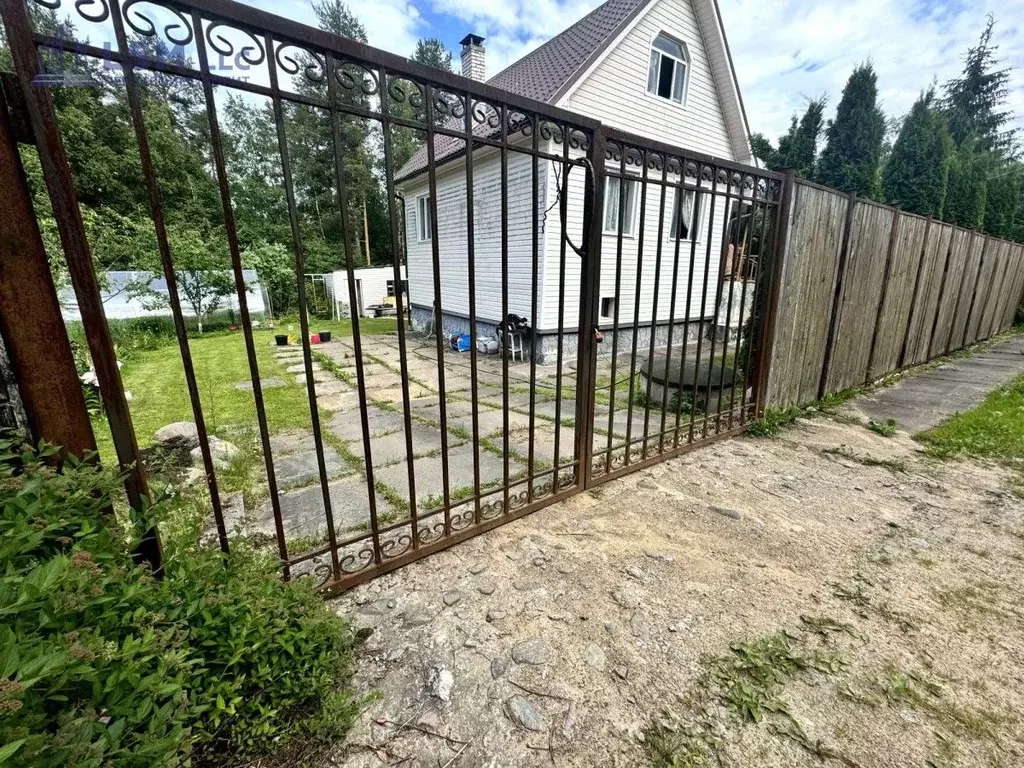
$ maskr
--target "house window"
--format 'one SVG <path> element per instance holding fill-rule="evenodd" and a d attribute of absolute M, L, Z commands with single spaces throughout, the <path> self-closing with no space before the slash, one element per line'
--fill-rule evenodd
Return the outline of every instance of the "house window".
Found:
<path fill-rule="evenodd" d="M 605 207 L 603 231 L 607 234 L 618 234 L 620 222 L 620 205 L 624 207 L 621 213 L 622 234 L 633 236 L 634 229 L 636 194 L 638 183 L 634 180 L 625 180 L 620 178 L 608 177 L 605 198 Z"/>
<path fill-rule="evenodd" d="M 395 285 L 393 280 L 386 280 L 386 295 L 389 297 L 394 297 L 395 295 L 394 285 Z"/>
<path fill-rule="evenodd" d="M 651 94 L 682 103 L 684 99 L 689 60 L 689 57 L 684 44 L 660 33 L 652 43 L 647 90 Z"/>
<path fill-rule="evenodd" d="M 676 190 L 676 204 L 673 211 L 669 235 L 671 240 L 682 240 L 699 239 L 701 234 L 701 224 L 703 209 L 703 204 L 698 204 L 695 211 L 695 190 Z"/>
<path fill-rule="evenodd" d="M 432 234 L 430 216 L 430 206 L 431 200 L 429 195 L 425 195 L 417 197 L 417 237 L 419 242 L 423 242 L 431 240 Z"/>

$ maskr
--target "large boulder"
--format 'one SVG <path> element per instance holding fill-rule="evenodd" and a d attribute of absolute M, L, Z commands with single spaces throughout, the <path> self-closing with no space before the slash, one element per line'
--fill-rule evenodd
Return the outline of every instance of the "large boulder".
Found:
<path fill-rule="evenodd" d="M 156 442 L 164 446 L 179 448 L 184 447 L 191 448 L 199 445 L 199 436 L 196 424 L 192 422 L 175 422 L 159 429 L 154 436 Z"/>

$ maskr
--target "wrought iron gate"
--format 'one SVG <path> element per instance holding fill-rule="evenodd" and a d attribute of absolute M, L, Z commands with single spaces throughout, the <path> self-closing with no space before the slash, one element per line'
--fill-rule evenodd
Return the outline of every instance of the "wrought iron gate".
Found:
<path fill-rule="evenodd" d="M 271 535 L 286 577 L 311 575 L 326 587 L 342 589 L 630 471 L 742 429 L 760 410 L 777 242 L 782 176 L 624 134 L 589 118 L 441 71 L 226 0 L 163 2 L 93 0 L 72 6 L 92 39 L 110 38 L 103 48 L 36 29 L 23 0 L 3 0 L 3 17 L 18 79 L 6 81 L 39 154 L 120 463 L 129 470 L 130 503 L 146 504 L 147 484 L 49 86 L 69 87 L 46 63 L 84 56 L 120 69 L 192 409 L 217 539 L 226 551 L 233 528 Z M 197 84 L 244 343 L 266 492 L 255 527 L 229 512 L 211 446 L 161 190 L 161 169 L 151 153 L 147 114 L 157 76 Z M 296 280 L 300 350 L 273 350 L 270 335 L 251 317 L 223 114 L 225 92 L 271 110 L 279 164 L 273 175 L 284 191 Z M 393 331 L 382 334 L 359 315 L 375 298 L 357 294 L 365 197 L 351 168 L 352 136 L 379 138 L 378 163 L 388 211 L 391 275 L 377 310 L 396 319 Z M 304 207 L 328 198 L 340 229 L 334 246 L 347 283 L 348 325 L 327 344 L 314 346 L 307 312 Z M 293 363 L 309 404 L 309 430 L 284 435 L 273 432 L 261 370 Z M 294 159 L 294 128 L 300 117 L 313 124 L 328 161 L 326 190 L 313 189 Z M 298 455 L 314 461 L 302 487 L 294 478 Z M 222 72 L 225 60 L 245 70 L 245 80 Z M 35 0 L 41 7 L 60 8 L 60 0 Z"/>

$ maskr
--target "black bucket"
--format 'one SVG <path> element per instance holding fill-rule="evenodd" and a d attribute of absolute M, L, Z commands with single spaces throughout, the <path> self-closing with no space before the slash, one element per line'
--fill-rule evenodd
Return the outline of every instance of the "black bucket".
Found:
<path fill-rule="evenodd" d="M 275 341 L 277 346 L 288 346 L 288 335 L 286 334 L 284 335 L 275 335 Z"/>
<path fill-rule="evenodd" d="M 329 331 L 320 331 L 319 334 L 320 341 L 323 343 L 330 342 L 333 334 Z"/>

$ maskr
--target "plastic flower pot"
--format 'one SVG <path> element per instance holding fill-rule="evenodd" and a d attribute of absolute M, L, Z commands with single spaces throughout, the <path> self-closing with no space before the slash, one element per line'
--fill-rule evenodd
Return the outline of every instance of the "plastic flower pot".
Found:
<path fill-rule="evenodd" d="M 277 346 L 288 346 L 288 335 L 284 334 L 285 335 L 275 335 L 275 341 Z"/>
<path fill-rule="evenodd" d="M 319 334 L 312 334 L 310 338 L 310 342 L 315 345 L 321 343 L 321 338 Z"/>

